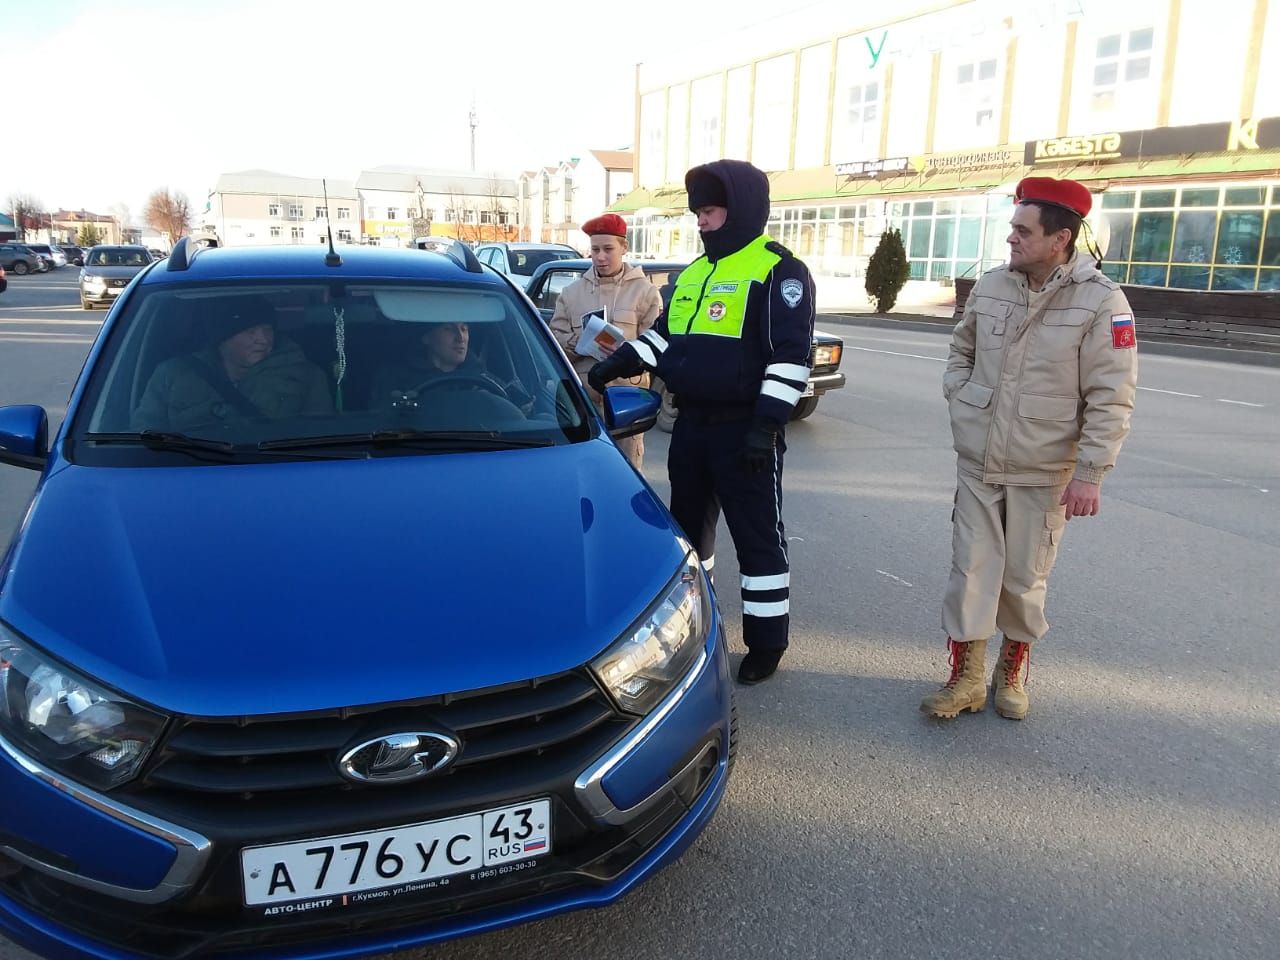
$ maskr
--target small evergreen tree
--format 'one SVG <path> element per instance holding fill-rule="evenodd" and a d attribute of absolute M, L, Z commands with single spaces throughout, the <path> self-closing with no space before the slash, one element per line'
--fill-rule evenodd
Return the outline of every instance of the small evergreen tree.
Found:
<path fill-rule="evenodd" d="M 93 223 L 86 223 L 81 226 L 77 235 L 76 245 L 86 249 L 96 245 L 102 242 L 101 232 Z"/>
<path fill-rule="evenodd" d="M 879 242 L 868 263 L 865 282 L 865 288 L 871 299 L 875 301 L 877 313 L 886 313 L 892 309 L 898 295 L 909 278 L 910 269 L 900 231 L 890 228 L 883 232 Z"/>

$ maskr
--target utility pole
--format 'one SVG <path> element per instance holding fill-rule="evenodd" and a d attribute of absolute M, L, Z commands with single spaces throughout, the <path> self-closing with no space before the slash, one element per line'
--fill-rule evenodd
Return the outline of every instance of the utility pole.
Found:
<path fill-rule="evenodd" d="M 478 122 L 474 99 L 469 113 L 470 135 L 470 168 L 473 173 L 476 171 L 476 162 L 475 147 L 476 129 Z"/>

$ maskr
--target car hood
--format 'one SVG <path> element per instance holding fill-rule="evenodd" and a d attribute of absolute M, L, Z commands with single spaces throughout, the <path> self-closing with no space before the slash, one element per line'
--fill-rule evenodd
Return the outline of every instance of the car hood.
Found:
<path fill-rule="evenodd" d="M 144 269 L 146 265 L 134 266 L 125 266 L 87 265 L 83 269 L 86 276 L 96 276 L 110 279 L 131 278 Z"/>
<path fill-rule="evenodd" d="M 573 445 L 529 450 L 357 460 L 155 468 L 64 467 L 44 483 L 0 575 L 0 618 L 54 656 L 128 695 L 167 711 L 207 716 L 283 713 L 404 700 L 551 675 L 583 664 L 608 646 L 639 616 L 676 572 L 685 550 L 666 511 L 620 455 L 603 439 Z"/>

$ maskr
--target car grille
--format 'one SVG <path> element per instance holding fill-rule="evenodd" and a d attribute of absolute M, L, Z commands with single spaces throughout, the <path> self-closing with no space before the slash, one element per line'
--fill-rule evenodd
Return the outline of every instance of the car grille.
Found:
<path fill-rule="evenodd" d="M 107 286 L 114 288 L 122 288 L 128 285 L 128 279 L 111 279 L 107 281 Z"/>
<path fill-rule="evenodd" d="M 221 720 L 178 718 L 139 780 L 121 792 L 121 799 L 162 813 L 166 807 L 198 804 L 205 812 L 231 802 L 242 810 L 244 802 L 270 803 L 277 799 L 293 805 L 302 790 L 309 808 L 323 802 L 326 793 L 347 795 L 352 791 L 395 792 L 396 786 L 357 784 L 339 774 L 337 760 L 343 752 L 364 740 L 395 732 L 440 731 L 454 734 L 462 744 L 456 760 L 442 772 L 421 783 L 430 783 L 433 796 L 442 799 L 453 792 L 451 781 L 499 782 L 499 771 L 523 770 L 526 775 L 565 761 L 581 762 L 599 753 L 635 722 L 621 713 L 586 673 L 570 672 L 546 679 L 389 706 L 348 709 L 280 718 L 268 717 Z"/>

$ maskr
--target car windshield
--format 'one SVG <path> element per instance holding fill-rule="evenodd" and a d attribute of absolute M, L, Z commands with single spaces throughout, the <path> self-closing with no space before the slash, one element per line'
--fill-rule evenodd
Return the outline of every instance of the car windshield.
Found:
<path fill-rule="evenodd" d="M 140 288 L 117 319 L 88 384 L 74 428 L 77 460 L 87 451 L 95 463 L 172 462 L 175 450 L 201 457 L 259 459 L 265 456 L 343 457 L 482 450 L 569 443 L 589 439 L 594 428 L 581 395 L 548 338 L 509 291 L 491 286 L 420 283 L 339 282 L 322 280 L 250 285 L 162 285 Z"/>
<path fill-rule="evenodd" d="M 143 249 L 94 249 L 90 254 L 87 265 L 92 266 L 145 266 L 151 262 L 151 258 Z"/>
<path fill-rule="evenodd" d="M 579 258 L 579 254 L 573 250 L 546 249 L 528 250 L 512 249 L 509 253 L 512 272 L 530 277 L 538 267 L 545 263 L 559 260 Z"/>

